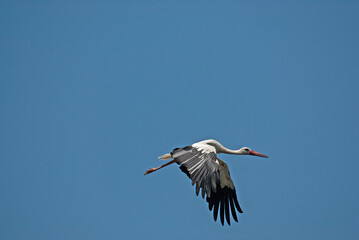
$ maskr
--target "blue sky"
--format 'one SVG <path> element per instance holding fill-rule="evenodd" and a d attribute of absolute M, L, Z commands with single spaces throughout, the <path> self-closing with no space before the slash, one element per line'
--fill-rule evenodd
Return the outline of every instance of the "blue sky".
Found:
<path fill-rule="evenodd" d="M 358 186 L 359 104 L 359 4 L 355 1 L 78 1 L 1 1 L 0 6 L 0 228 L 0 238 L 5 240 L 28 239 L 170 239 L 276 239 L 359 239 L 359 191 Z M 147 176 L 142 176 L 146 169 L 160 165 L 157 156 L 207 138 L 214 138 L 233 150 L 245 145 L 272 158 L 266 159 L 244 156 L 220 156 L 229 166 L 243 210 L 238 224 L 223 227 L 213 220 L 205 201 L 196 196 L 188 178 L 174 165 Z"/>

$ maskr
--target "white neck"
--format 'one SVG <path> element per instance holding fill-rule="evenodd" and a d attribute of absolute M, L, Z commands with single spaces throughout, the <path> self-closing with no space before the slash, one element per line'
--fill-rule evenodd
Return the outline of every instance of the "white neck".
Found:
<path fill-rule="evenodd" d="M 240 150 L 242 149 L 234 150 L 228 149 L 224 147 L 222 147 L 224 148 L 219 151 L 216 152 L 219 153 L 223 153 L 230 154 L 239 155 L 243 155 L 243 151 Z"/>
<path fill-rule="evenodd" d="M 216 148 L 216 152 L 219 153 L 233 154 L 238 155 L 242 155 L 244 154 L 242 150 L 241 152 L 241 149 L 236 150 L 232 150 L 225 147 L 218 142 L 219 141 L 214 140 L 210 139 L 212 140 L 207 140 L 203 141 L 203 142 Z"/>

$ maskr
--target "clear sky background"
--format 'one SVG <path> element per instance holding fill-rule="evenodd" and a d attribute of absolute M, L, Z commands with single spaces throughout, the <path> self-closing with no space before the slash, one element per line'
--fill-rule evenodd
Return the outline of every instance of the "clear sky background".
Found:
<path fill-rule="evenodd" d="M 0 1 L 0 240 L 32 239 L 41 240 L 116 239 L 354 239 L 359 239 L 359 44 L 359 1 L 85 1 Z M 244 156 L 220 156 L 229 166 L 244 213 L 240 215 L 240 222 L 224 227 L 214 221 L 205 201 L 196 196 L 188 178 L 174 165 L 150 175 L 142 176 L 146 169 L 162 164 L 156 157 L 172 150 L 209 138 L 216 139 L 228 148 L 235 149 L 246 146 L 271 157 L 267 159 Z"/>

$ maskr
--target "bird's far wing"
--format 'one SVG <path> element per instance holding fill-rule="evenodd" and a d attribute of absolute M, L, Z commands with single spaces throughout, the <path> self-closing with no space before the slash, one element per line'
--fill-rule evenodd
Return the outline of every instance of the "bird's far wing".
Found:
<path fill-rule="evenodd" d="M 217 158 L 217 160 L 219 163 L 219 182 L 217 186 L 217 191 L 213 192 L 209 195 L 207 195 L 206 201 L 208 202 L 210 212 L 213 208 L 213 215 L 215 222 L 217 219 L 219 209 L 220 211 L 220 217 L 222 225 L 224 225 L 224 215 L 226 218 L 226 222 L 230 225 L 230 208 L 232 213 L 233 218 L 237 223 L 238 221 L 236 210 L 237 209 L 239 213 L 243 213 L 243 212 L 239 205 L 237 197 L 235 188 L 229 172 L 228 167 L 226 163 Z"/>
<path fill-rule="evenodd" d="M 216 151 L 214 147 L 207 145 L 201 145 L 197 144 L 183 148 L 174 149 L 171 155 L 180 166 L 180 168 L 192 181 L 192 185 L 196 184 L 196 194 L 199 194 L 200 189 L 202 189 L 202 199 L 207 193 L 207 197 L 206 199 L 209 205 L 209 209 L 213 212 L 214 220 L 217 221 L 218 211 L 220 210 L 221 222 L 224 226 L 224 216 L 226 216 L 227 223 L 230 225 L 230 217 L 229 208 L 231 209 L 232 215 L 235 221 L 238 221 L 236 213 L 236 208 L 241 214 L 242 212 L 237 199 L 235 188 L 231 179 L 226 163 L 225 163 L 216 157 Z"/>

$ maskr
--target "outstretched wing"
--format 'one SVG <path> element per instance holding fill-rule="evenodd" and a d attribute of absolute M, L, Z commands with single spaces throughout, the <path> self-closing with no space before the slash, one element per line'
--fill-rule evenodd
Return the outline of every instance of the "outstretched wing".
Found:
<path fill-rule="evenodd" d="M 219 179 L 219 170 L 218 162 L 216 162 L 216 151 L 214 147 L 207 145 L 206 149 L 198 147 L 190 146 L 183 148 L 178 148 L 174 149 L 171 153 L 172 157 L 175 159 L 177 164 L 181 165 L 180 168 L 183 172 L 185 172 L 190 179 L 192 179 L 192 185 L 196 184 L 196 194 L 199 194 L 200 189 L 202 189 L 202 198 L 204 198 L 206 194 L 210 196 L 212 192 L 216 192 Z"/>
<path fill-rule="evenodd" d="M 209 210 L 212 211 L 213 209 L 213 216 L 215 221 L 217 220 L 218 212 L 220 210 L 220 217 L 222 225 L 224 224 L 224 215 L 226 218 L 226 222 L 230 225 L 230 208 L 231 210 L 232 216 L 235 221 L 238 222 L 237 214 L 236 213 L 236 208 L 239 213 L 244 213 L 243 212 L 239 205 L 237 197 L 235 188 L 229 172 L 228 167 L 226 163 L 217 158 L 217 160 L 219 163 L 219 174 L 220 178 L 219 183 L 217 187 L 217 192 L 213 192 L 211 195 L 207 195 L 206 201 L 208 202 L 209 206 Z"/>
<path fill-rule="evenodd" d="M 216 157 L 216 150 L 214 147 L 207 144 L 202 144 L 198 143 L 184 148 L 176 148 L 171 152 L 171 156 L 175 159 L 177 164 L 181 165 L 180 168 L 192 181 L 192 185 L 196 184 L 196 196 L 202 190 L 201 194 L 203 199 L 207 195 L 206 199 L 209 205 L 209 209 L 213 212 L 214 219 L 216 222 L 219 210 L 220 208 L 221 222 L 223 226 L 225 214 L 227 222 L 230 226 L 230 219 L 229 206 L 230 206 L 234 220 L 238 222 L 238 221 L 234 205 L 239 212 L 243 212 L 239 206 L 234 186 L 232 181 L 230 178 L 227 165 Z"/>

